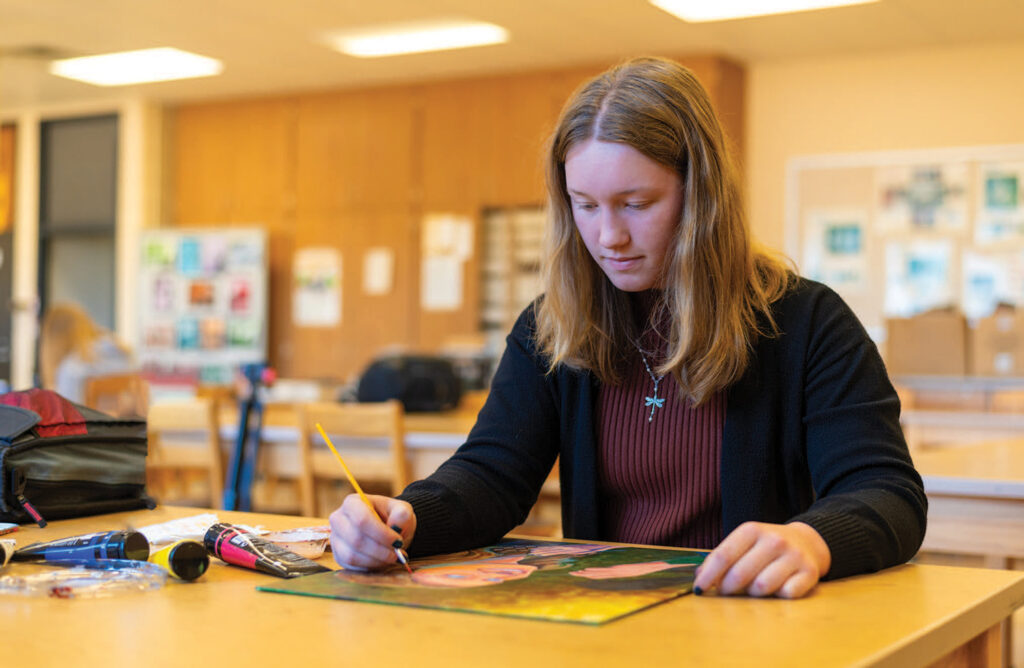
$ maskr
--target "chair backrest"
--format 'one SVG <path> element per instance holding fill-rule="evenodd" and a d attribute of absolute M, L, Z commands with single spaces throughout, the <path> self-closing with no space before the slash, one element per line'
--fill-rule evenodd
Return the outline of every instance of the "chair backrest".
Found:
<path fill-rule="evenodd" d="M 149 409 L 147 415 L 147 427 L 149 446 L 147 466 L 156 469 L 208 469 L 212 507 L 219 507 L 222 499 L 224 475 L 224 465 L 219 436 L 219 425 L 216 400 L 200 397 L 195 399 L 176 400 L 154 403 Z"/>
<path fill-rule="evenodd" d="M 147 415 L 148 405 L 148 385 L 139 373 L 126 373 L 91 377 L 86 379 L 84 387 L 84 405 L 116 417 L 141 416 Z"/>
<path fill-rule="evenodd" d="M 400 401 L 393 399 L 385 402 L 361 403 L 318 402 L 299 404 L 296 409 L 299 423 L 299 442 L 302 471 L 300 489 L 304 514 L 319 517 L 315 495 L 315 482 L 316 478 L 346 479 L 345 474 L 340 464 L 323 442 L 316 425 L 320 424 L 344 459 L 346 464 L 361 485 L 366 481 L 390 482 L 392 495 L 401 492 L 410 481 L 411 474 L 404 441 L 404 410 Z"/>

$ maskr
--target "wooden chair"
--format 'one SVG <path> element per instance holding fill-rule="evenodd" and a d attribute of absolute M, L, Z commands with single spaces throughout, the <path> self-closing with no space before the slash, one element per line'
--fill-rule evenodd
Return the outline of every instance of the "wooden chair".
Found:
<path fill-rule="evenodd" d="M 147 468 L 148 482 L 156 488 L 156 495 L 161 498 L 166 494 L 168 478 L 178 482 L 187 481 L 187 473 L 205 470 L 209 491 L 209 507 L 221 508 L 224 477 L 224 462 L 220 442 L 216 402 L 208 398 L 197 398 L 187 400 L 159 402 L 150 407 L 147 416 L 148 445 Z"/>
<path fill-rule="evenodd" d="M 148 407 L 148 385 L 141 375 L 133 373 L 98 376 L 86 379 L 84 387 L 84 404 L 89 407 L 116 417 L 146 416 Z"/>
<path fill-rule="evenodd" d="M 379 403 L 358 403 L 316 402 L 297 406 L 301 470 L 299 489 L 303 515 L 311 517 L 320 517 L 316 488 L 317 479 L 347 480 L 340 464 L 324 443 L 316 427 L 317 422 L 321 425 L 362 487 L 372 482 L 390 484 L 390 494 L 399 494 L 410 481 L 410 468 L 406 454 L 402 404 L 395 399 Z"/>

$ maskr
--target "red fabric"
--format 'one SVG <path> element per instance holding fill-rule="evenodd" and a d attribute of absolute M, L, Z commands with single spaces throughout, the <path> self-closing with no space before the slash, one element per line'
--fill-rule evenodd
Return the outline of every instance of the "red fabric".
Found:
<path fill-rule="evenodd" d="M 665 398 L 664 406 L 656 409 L 650 422 L 651 408 L 645 404 L 645 398 L 653 393 L 653 383 L 642 363 L 638 352 L 622 384 L 616 387 L 603 386 L 599 391 L 598 405 L 599 491 L 602 503 L 601 540 L 710 549 L 722 540 L 720 469 L 721 446 L 726 404 L 724 392 L 720 392 L 696 409 L 690 400 L 680 401 L 678 384 L 671 375 L 661 379 L 657 396 Z"/>
<path fill-rule="evenodd" d="M 0 396 L 0 403 L 23 408 L 36 412 L 41 418 L 35 429 L 39 437 L 45 437 L 88 434 L 85 419 L 72 403 L 53 391 L 38 389 L 32 389 L 24 391 L 10 392 Z"/>

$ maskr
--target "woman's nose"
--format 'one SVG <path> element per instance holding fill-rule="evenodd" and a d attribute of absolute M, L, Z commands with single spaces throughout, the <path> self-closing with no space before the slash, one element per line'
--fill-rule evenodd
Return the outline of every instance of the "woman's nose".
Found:
<path fill-rule="evenodd" d="M 600 230 L 598 241 L 601 246 L 607 248 L 614 248 L 623 246 L 629 242 L 629 237 L 628 229 L 614 213 L 606 209 L 601 213 Z"/>

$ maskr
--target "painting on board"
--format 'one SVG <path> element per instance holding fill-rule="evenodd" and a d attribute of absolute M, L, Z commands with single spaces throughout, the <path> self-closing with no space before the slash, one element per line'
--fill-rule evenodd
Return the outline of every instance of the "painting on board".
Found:
<path fill-rule="evenodd" d="M 514 539 L 474 550 L 413 560 L 411 575 L 399 566 L 377 573 L 337 570 L 258 587 L 262 591 L 545 620 L 589 624 L 604 623 L 691 592 L 696 567 L 702 562 L 708 552 L 675 550 L 663 548 Z"/>

